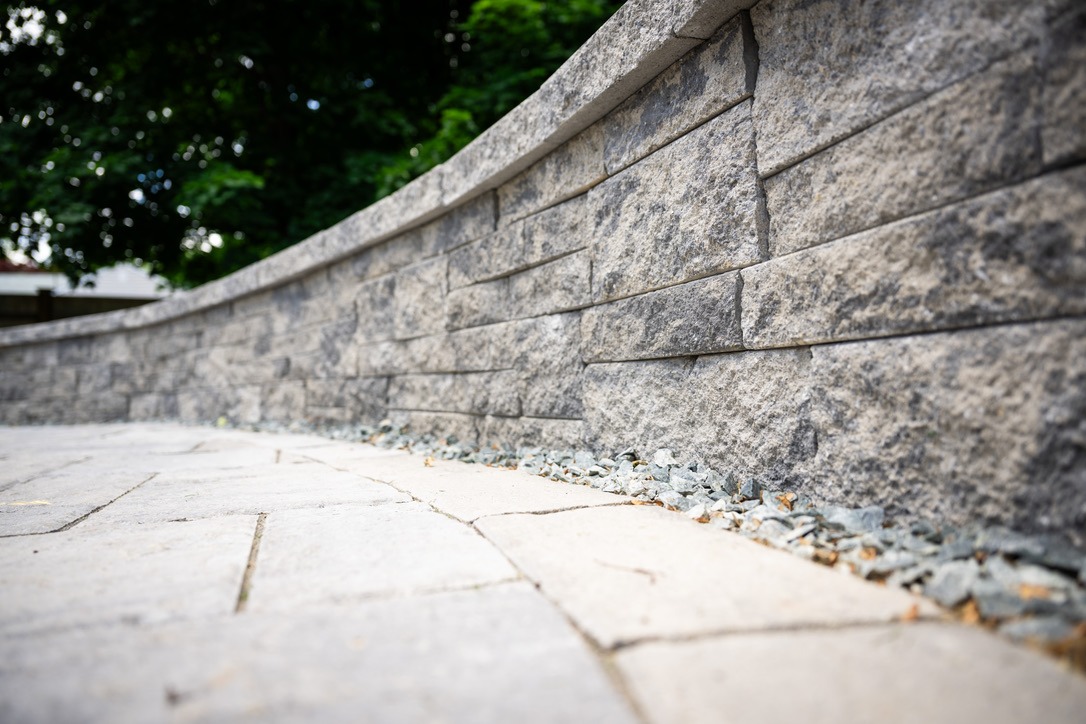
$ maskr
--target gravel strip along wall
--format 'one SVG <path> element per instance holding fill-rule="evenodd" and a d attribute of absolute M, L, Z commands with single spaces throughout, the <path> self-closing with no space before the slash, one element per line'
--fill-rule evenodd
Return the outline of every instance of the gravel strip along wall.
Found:
<path fill-rule="evenodd" d="M 0 421 L 11 424 L 150 419 L 393 423 L 479 442 L 616 451 L 660 448 L 829 504 L 884 506 L 890 515 L 923 515 L 955 523 L 995 522 L 1031 532 L 1064 532 L 1081 545 L 1086 537 L 1086 47 L 1086 7 L 1075 0 L 896 0 L 817 2 L 802 0 L 631 0 L 533 96 L 443 166 L 336 226 L 223 280 L 144 308 L 0 331 Z"/>

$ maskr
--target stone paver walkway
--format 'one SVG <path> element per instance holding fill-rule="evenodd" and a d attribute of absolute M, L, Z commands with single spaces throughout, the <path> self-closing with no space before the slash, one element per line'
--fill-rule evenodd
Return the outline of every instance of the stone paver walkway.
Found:
<path fill-rule="evenodd" d="M 439 461 L 428 465 L 418 456 L 303 435 L 276 435 L 167 425 L 0 428 L 0 722 L 139 722 L 158 721 L 531 722 L 1080 722 L 1086 707 L 1086 680 L 1046 658 L 977 629 L 952 623 L 928 602 L 844 575 L 651 506 L 634 506 L 622 497 L 513 472 Z"/>

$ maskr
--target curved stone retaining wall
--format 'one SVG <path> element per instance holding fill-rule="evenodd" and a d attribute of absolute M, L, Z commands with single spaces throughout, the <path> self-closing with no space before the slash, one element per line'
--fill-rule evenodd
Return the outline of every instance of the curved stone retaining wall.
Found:
<path fill-rule="evenodd" d="M 1067 532 L 1081 541 L 1086 525 L 1086 77 L 1086 10 L 1076 0 L 837 0 L 631 1 L 531 98 L 442 167 L 330 229 L 228 278 L 146 308 L 0 331 L 0 419 L 7 423 L 145 419 L 370 422 L 389 417 L 415 429 L 498 443 L 596 448 L 668 446 L 725 468 L 834 502 L 884 504 L 891 511 Z"/>

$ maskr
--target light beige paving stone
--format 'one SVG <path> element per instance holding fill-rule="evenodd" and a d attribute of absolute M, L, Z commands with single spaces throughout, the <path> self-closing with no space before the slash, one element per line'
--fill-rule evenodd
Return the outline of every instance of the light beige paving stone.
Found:
<path fill-rule="evenodd" d="M 301 616 L 251 615 L 218 618 L 195 624 L 148 627 L 110 627 L 5 642 L 0 664 L 0 719 L 15 722 L 286 721 L 422 723 L 595 722 L 614 724 L 637 721 L 583 642 L 561 616 L 530 585 L 518 584 L 476 591 L 363 603 L 354 609 Z"/>
<path fill-rule="evenodd" d="M 359 468 L 362 473 L 387 482 L 445 513 L 466 522 L 490 515 L 514 513 L 547 512 L 588 506 L 615 505 L 628 501 L 627 497 L 602 492 L 588 487 L 553 481 L 520 471 L 490 468 L 482 465 L 434 459 L 427 468 L 422 455 L 402 458 L 387 458 Z"/>
<path fill-rule="evenodd" d="M 822 631 L 794 631 L 725 636 L 686 642 L 649 643 L 621 651 L 615 659 L 632 693 L 653 724 L 705 724 L 721 722 L 804 722 L 808 724 L 838 724 L 842 722 L 870 722 L 931 724 L 1047 722 L 1081 722 L 1086 706 L 1086 681 L 1037 654 L 977 629 L 945 624 L 921 623 Z"/>
<path fill-rule="evenodd" d="M 550 598 L 566 611 L 586 634 L 605 647 L 646 638 L 677 637 L 725 631 L 751 631 L 769 628 L 891 621 L 907 613 L 915 604 L 921 612 L 934 612 L 934 606 L 902 592 L 875 586 L 726 532 L 700 526 L 680 515 L 652 506 L 620 506 L 577 510 L 545 515 L 510 515 L 477 520 L 475 526 L 498 547 Z"/>
<path fill-rule="evenodd" d="M 96 623 L 157 622 L 178 618 L 229 613 L 235 606 L 256 523 L 256 516 L 232 516 L 199 521 L 158 523 L 96 530 L 75 528 L 65 533 L 0 539 L 0 579 L 4 595 L 0 595 L 0 634 L 24 633 Z"/>
<path fill-rule="evenodd" d="M 58 470 L 35 477 L 25 482 L 11 484 L 0 489 L 0 536 L 18 535 L 56 531 L 133 490 L 152 478 L 153 474 L 123 469 L 103 469 L 97 466 L 88 467 L 87 463 L 76 463 Z"/>
<path fill-rule="evenodd" d="M 268 515 L 248 603 L 249 610 L 286 612 L 302 610 L 314 604 L 355 602 L 362 598 L 492 584 L 517 578 L 517 573 L 497 550 L 471 530 L 419 503 L 389 506 L 338 505 L 319 509 L 288 510 Z"/>
<path fill-rule="evenodd" d="M 296 508 L 315 508 L 331 505 L 351 503 L 367 505 L 408 502 L 410 497 L 386 485 L 318 463 L 304 460 L 302 462 L 257 466 L 216 474 L 212 472 L 197 476 L 176 473 L 157 476 L 87 520 L 87 526 L 95 526 L 202 518 L 226 515 L 267 513 Z"/>

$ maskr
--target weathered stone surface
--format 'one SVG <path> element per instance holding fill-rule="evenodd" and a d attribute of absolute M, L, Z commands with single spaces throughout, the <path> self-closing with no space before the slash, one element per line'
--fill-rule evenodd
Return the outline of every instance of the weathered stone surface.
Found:
<path fill-rule="evenodd" d="M 390 274 L 361 283 L 357 288 L 356 305 L 358 324 L 358 341 L 365 342 L 392 339 L 396 332 L 396 307 L 395 303 L 396 275 Z"/>
<path fill-rule="evenodd" d="M 288 422 L 297 420 L 303 417 L 305 413 L 305 382 L 281 380 L 264 386 L 262 397 L 262 411 L 264 419 Z M 176 412 L 165 416 L 176 417 Z"/>
<path fill-rule="evenodd" d="M 789 489 L 797 480 L 796 468 L 815 455 L 820 443 L 811 424 L 807 386 L 811 352 L 804 349 L 758 352 L 741 352 L 701 358 L 588 365 L 584 375 L 584 404 L 588 436 L 593 448 L 613 453 L 631 446 L 642 452 L 668 447 L 681 457 L 697 454 L 719 470 L 730 471 L 740 478 L 753 476 L 773 489 Z"/>
<path fill-rule="evenodd" d="M 749 97 L 753 90 L 757 62 L 748 17 L 735 17 L 708 42 L 696 48 L 617 108 L 599 123 L 604 140 L 603 154 L 608 174 L 613 174 L 661 147 L 720 112 Z"/>
<path fill-rule="evenodd" d="M 580 340 L 580 316 L 577 312 L 525 320 L 515 323 L 511 338 L 513 366 L 518 372 L 522 413 L 529 416 L 564 418 L 581 418 L 584 412 L 581 389 L 583 366 L 579 358 Z"/>
<path fill-rule="evenodd" d="M 480 434 L 479 439 L 488 443 L 515 447 L 534 446 L 542 446 L 553 449 L 581 449 L 586 445 L 585 426 L 581 420 L 534 417 L 506 417 L 488 416 L 479 423 Z"/>
<path fill-rule="evenodd" d="M 588 242 L 585 220 L 586 208 L 586 196 L 580 196 L 522 220 L 474 243 L 457 250 L 449 255 L 449 288 L 453 289 L 477 282 L 498 278 L 551 260 L 585 247 Z"/>
<path fill-rule="evenodd" d="M 739 276 L 733 272 L 586 309 L 582 314 L 583 359 L 587 362 L 630 360 L 730 351 L 743 348 L 738 312 Z"/>
<path fill-rule="evenodd" d="M 400 410 L 392 409 L 389 413 L 389 419 L 395 426 L 406 426 L 409 431 L 415 434 L 432 434 L 442 439 L 453 438 L 461 442 L 473 444 L 484 438 L 479 433 L 484 419 L 480 416 L 462 413 L 454 413 Z"/>
<path fill-rule="evenodd" d="M 357 603 L 353 606 L 276 615 L 217 616 L 194 622 L 147 627 L 99 627 L 5 640 L 0 672 L 0 718 L 6 721 L 198 721 L 293 720 L 332 722 L 365 721 L 422 724 L 438 720 L 452 724 L 540 724 L 557 721 L 589 721 L 604 724 L 632 724 L 638 721 L 584 642 L 554 608 L 527 583 L 471 591 Z"/>
<path fill-rule="evenodd" d="M 445 326 L 446 258 L 440 257 L 435 259 L 418 263 L 397 273 L 393 297 L 395 320 L 395 333 L 397 339 L 411 338 L 443 331 Z"/>
<path fill-rule="evenodd" d="M 593 125 L 550 153 L 541 160 L 498 189 L 499 223 L 504 225 L 580 194 L 606 178 L 603 157 L 603 129 L 598 125 Z"/>
<path fill-rule="evenodd" d="M 813 348 L 811 407 L 817 438 L 817 454 L 805 461 L 813 484 L 811 491 L 840 503 L 884 505 L 891 514 L 927 515 L 960 524 L 979 521 L 998 522 L 1026 531 L 1064 530 L 1083 544 L 1082 531 L 1086 530 L 1086 450 L 1083 434 L 1086 406 L 1086 322 L 1064 320 Z"/>
<path fill-rule="evenodd" d="M 1014 645 L 981 629 L 930 623 L 818 631 L 784 631 L 751 635 L 714 637 L 696 641 L 651 643 L 619 652 L 616 662 L 634 697 L 651 721 L 707 724 L 720 721 L 719 710 L 706 704 L 700 696 L 708 689 L 727 704 L 728 715 L 736 721 L 793 721 L 799 711 L 810 724 L 834 724 L 855 719 L 857 712 L 866 712 L 884 721 L 953 724 L 966 721 L 1008 724 L 1034 719 L 1040 711 L 1047 722 L 1077 722 L 1086 703 L 1086 687 L 1081 678 L 1036 653 Z M 750 680 L 790 682 L 785 696 L 751 696 Z"/>
<path fill-rule="evenodd" d="M 519 375 L 513 370 L 505 371 L 457 374 L 404 375 L 393 377 L 388 390 L 389 406 L 404 410 L 439 411 L 516 416 L 520 414 L 520 406 L 518 385 Z"/>
<path fill-rule="evenodd" d="M 132 395 L 130 399 L 129 414 L 129 419 L 142 421 L 175 418 L 179 417 L 177 398 L 176 394 L 164 393 L 145 393 Z"/>
<path fill-rule="evenodd" d="M 725 271 L 760 261 L 765 229 L 764 216 L 755 170 L 753 129 L 750 120 L 750 103 L 746 101 L 594 188 L 589 195 L 594 220 L 593 259 L 593 296 L 597 302 L 620 298 L 718 271 Z"/>
<path fill-rule="evenodd" d="M 28 472 L 19 478 L 12 478 L 9 472 L 0 483 L 0 536 L 48 533 L 69 525 L 143 484 L 151 476 L 143 471 L 101 469 L 97 466 L 88 472 L 85 458 L 49 472 Z M 21 467 L 18 459 L 0 461 L 2 467 L 17 469 Z M 93 478 L 94 485 L 88 485 L 89 478 Z M 37 455 L 53 452 L 42 450 Z"/>
<path fill-rule="evenodd" d="M 604 647 L 650 638 L 688 636 L 716 632 L 895 620 L 916 603 L 929 612 L 935 608 L 903 592 L 875 586 L 733 535 L 726 535 L 654 506 L 619 506 L 574 510 L 544 515 L 506 515 L 478 519 L 474 526 L 497 545 L 551 600 L 555 600 L 588 636 Z"/>
<path fill-rule="evenodd" d="M 447 329 L 454 330 L 488 324 L 506 320 L 510 317 L 508 286 L 508 277 L 450 290 L 447 299 Z"/>
<path fill-rule="evenodd" d="M 742 271 L 743 338 L 747 347 L 787 346 L 1086 313 L 1086 170 L 1080 168 L 1050 175 L 958 204 L 766 262 Z"/>
<path fill-rule="evenodd" d="M 998 0 L 926 0 L 911 2 L 846 0 L 842 2 L 807 2 L 803 0 L 774 0 L 760 3 L 751 11 L 759 49 L 760 65 L 754 114 L 759 142 L 759 163 L 762 174 L 770 175 L 986 67 L 995 60 L 1036 42 L 1043 15 L 1043 4 Z M 991 127 L 998 128 L 1000 123 L 992 119 Z"/>
<path fill-rule="evenodd" d="M 758 0 L 673 0 L 672 4 L 674 8 L 673 33 L 677 36 L 704 39 L 710 38 L 723 22 L 734 16 L 738 12 L 749 8 L 755 4 Z"/>
<path fill-rule="evenodd" d="M 591 255 L 586 251 L 581 251 L 508 277 L 509 308 L 513 318 L 517 318 L 560 313 L 589 305 L 591 300 Z"/>
<path fill-rule="evenodd" d="M 306 406 L 345 408 L 359 420 L 379 420 L 387 413 L 389 382 L 388 377 L 360 377 L 360 378 L 312 380 L 305 381 Z"/>
<path fill-rule="evenodd" d="M 514 579 L 517 573 L 498 551 L 466 527 L 415 502 L 390 505 L 340 505 L 323 508 L 279 511 L 268 516 L 261 544 L 260 557 L 247 607 L 254 612 L 285 612 L 321 603 L 346 603 L 377 595 L 404 594 L 490 584 Z M 364 570 L 366 575 L 349 575 Z"/>
<path fill-rule="evenodd" d="M 512 323 L 502 323 L 416 338 L 410 340 L 369 344 L 360 347 L 358 358 L 358 367 L 360 375 L 485 371 L 509 367 Z"/>
<path fill-rule="evenodd" d="M 96 530 L 75 529 L 46 536 L 17 537 L 0 540 L 0 577 L 5 581 L 5 595 L 0 598 L 0 632 L 24 634 L 60 627 L 126 622 L 153 623 L 176 619 L 232 612 L 255 528 L 256 516 L 230 516 L 198 521 L 161 523 Z M 41 571 L 48 569 L 51 575 L 43 577 Z"/>
<path fill-rule="evenodd" d="M 1081 3 L 1071 3 L 1065 11 L 1049 20 L 1048 41 L 1045 45 L 1042 61 L 1044 69 L 1043 109 L 1044 119 L 1041 131 L 1045 165 L 1053 165 L 1086 158 L 1086 68 L 1086 45 L 1081 41 L 1086 34 L 1086 10 Z"/>
<path fill-rule="evenodd" d="M 851 234 L 1035 175 L 1041 168 L 1040 148 L 1037 138 L 1040 104 L 1040 82 L 1030 54 L 1021 54 L 995 64 L 975 76 L 939 92 L 880 123 L 764 181 L 770 222 L 770 252 L 776 256 Z"/>

